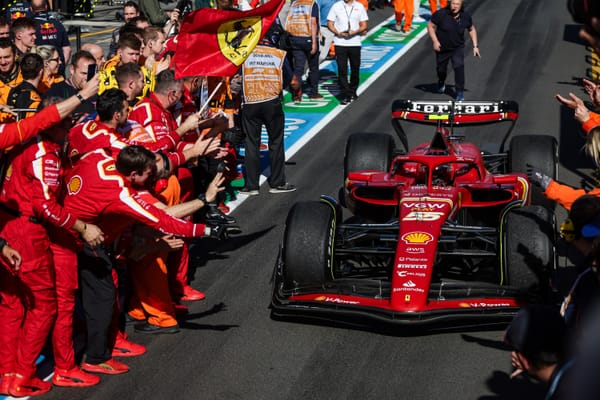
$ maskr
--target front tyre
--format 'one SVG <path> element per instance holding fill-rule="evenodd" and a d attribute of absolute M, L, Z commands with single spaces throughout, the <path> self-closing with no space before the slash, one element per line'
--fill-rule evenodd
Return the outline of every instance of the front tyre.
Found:
<path fill-rule="evenodd" d="M 502 239 L 503 245 L 503 264 L 501 283 L 517 288 L 525 292 L 534 293 L 543 293 L 548 287 L 548 280 L 551 272 L 555 266 L 554 237 L 555 226 L 553 212 L 542 206 L 534 205 L 513 209 L 508 213 L 502 225 L 503 231 Z"/>
<path fill-rule="evenodd" d="M 314 286 L 321 286 L 328 280 L 332 279 L 334 242 L 336 225 L 335 211 L 332 206 L 324 202 L 311 201 L 296 203 L 289 212 L 286 222 L 283 244 L 283 266 L 282 270 L 284 290 L 290 290 Z"/>

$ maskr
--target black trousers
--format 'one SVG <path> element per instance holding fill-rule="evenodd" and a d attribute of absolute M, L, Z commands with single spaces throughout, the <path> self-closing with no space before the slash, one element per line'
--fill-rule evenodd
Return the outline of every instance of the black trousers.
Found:
<path fill-rule="evenodd" d="M 342 97 L 349 97 L 355 95 L 359 84 L 359 79 L 361 56 L 361 46 L 335 46 L 336 60 L 338 71 L 338 78 Z M 350 82 L 348 82 L 348 61 L 350 65 Z"/>
<path fill-rule="evenodd" d="M 285 117 L 283 110 L 281 97 L 275 99 L 260 103 L 244 104 L 242 108 L 241 117 L 241 127 L 246 135 L 245 140 L 245 155 L 244 159 L 245 171 L 245 186 L 249 189 L 258 189 L 261 169 L 260 162 L 260 152 L 261 130 L 264 124 L 268 134 L 268 143 L 270 166 L 270 175 L 268 179 L 269 184 L 272 188 L 286 184 L 285 169 L 284 132 Z"/>
<path fill-rule="evenodd" d="M 455 90 L 458 92 L 463 92 L 465 84 L 464 54 L 464 46 L 451 50 L 436 52 L 436 69 L 439 82 L 443 83 L 446 81 L 448 64 L 451 60 L 454 71 L 455 83 Z"/>
<path fill-rule="evenodd" d="M 108 360 L 112 357 L 112 349 L 109 345 L 109 332 L 113 317 L 116 295 L 116 290 L 112 276 L 113 261 L 110 255 L 102 247 L 98 247 L 93 250 L 89 248 L 78 254 L 78 262 L 82 300 L 87 326 L 87 345 L 85 355 L 85 361 L 91 364 L 99 364 Z"/>
<path fill-rule="evenodd" d="M 292 37 L 292 45 L 291 54 L 293 69 L 294 73 L 299 80 L 301 80 L 304 73 L 304 69 L 307 62 L 309 71 L 308 79 L 308 83 L 311 90 L 311 94 L 316 94 L 318 89 L 319 75 L 319 50 L 314 54 L 310 53 L 312 49 L 312 42 L 303 41 L 305 42 L 295 41 Z"/>

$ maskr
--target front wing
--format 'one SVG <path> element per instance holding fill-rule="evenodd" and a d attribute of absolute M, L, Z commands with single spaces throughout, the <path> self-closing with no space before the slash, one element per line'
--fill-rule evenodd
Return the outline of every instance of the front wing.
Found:
<path fill-rule="evenodd" d="M 334 320 L 340 317 L 358 318 L 400 325 L 424 325 L 449 322 L 461 325 L 465 323 L 478 323 L 507 322 L 513 317 L 520 307 L 528 302 L 527 295 L 513 288 L 482 282 L 471 282 L 450 280 L 431 284 L 429 291 L 427 304 L 420 309 L 409 311 L 391 307 L 390 296 L 391 287 L 388 281 L 372 279 L 339 279 L 317 287 L 306 287 L 292 291 L 284 291 L 278 272 L 282 270 L 276 267 L 275 286 L 271 303 L 272 314 L 277 317 L 298 316 L 321 319 Z"/>

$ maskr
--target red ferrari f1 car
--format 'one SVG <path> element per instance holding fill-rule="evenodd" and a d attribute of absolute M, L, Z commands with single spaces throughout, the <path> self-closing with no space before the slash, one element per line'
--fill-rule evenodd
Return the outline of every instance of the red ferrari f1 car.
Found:
<path fill-rule="evenodd" d="M 506 152 L 504 148 L 518 118 L 518 104 L 511 101 L 424 101 L 396 100 L 392 107 L 393 125 L 404 148 L 396 149 L 393 137 L 387 134 L 352 134 L 346 144 L 344 172 L 345 179 L 340 201 L 353 215 L 345 220 L 342 216 L 342 205 L 326 195 L 318 201 L 296 203 L 288 214 L 283 241 L 276 266 L 271 308 L 273 317 L 299 315 L 330 319 L 332 315 L 359 316 L 401 324 L 415 324 L 448 320 L 465 321 L 480 318 L 506 319 L 512 317 L 521 305 L 541 296 L 546 289 L 549 275 L 555 266 L 554 240 L 555 222 L 552 210 L 538 203 L 544 198 L 530 183 L 525 172 L 528 163 L 540 168 L 549 176 L 556 178 L 558 155 L 556 140 L 552 136 L 538 135 L 513 136 Z M 505 121 L 511 123 L 496 153 L 486 153 L 454 132 L 456 127 L 496 123 Z M 401 124 L 403 120 L 432 125 L 433 138 L 409 150 L 407 137 Z"/>

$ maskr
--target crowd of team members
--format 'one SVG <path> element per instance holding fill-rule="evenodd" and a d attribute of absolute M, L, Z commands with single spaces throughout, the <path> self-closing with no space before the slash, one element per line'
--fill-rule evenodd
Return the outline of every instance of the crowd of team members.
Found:
<path fill-rule="evenodd" d="M 571 286 L 561 305 L 530 305 L 521 309 L 509 326 L 505 334 L 505 343 L 512 349 L 511 360 L 514 370 L 511 379 L 523 373 L 545 384 L 547 388 L 546 399 L 597 399 L 600 388 L 597 377 L 600 366 L 600 349 L 598 338 L 600 331 L 600 191 L 597 187 L 590 190 L 576 188 L 560 183 L 544 173 L 534 165 L 528 166 L 528 175 L 532 183 L 541 187 L 545 196 L 568 210 L 568 218 L 560 227 L 563 243 L 567 243 L 566 256 L 575 264 L 576 278 L 567 280 Z M 593 160 L 596 166 L 600 165 L 600 114 L 587 109 L 584 101 L 572 93 L 567 97 L 556 94 L 557 101 L 574 111 L 575 120 L 580 123 L 586 136 L 585 151 Z M 579 35 L 591 43 L 596 54 L 600 54 L 600 24 L 597 19 L 591 19 L 582 29 Z M 583 87 L 595 108 L 600 107 L 600 85 L 583 78 Z M 558 277 L 554 282 L 557 288 L 563 285 Z"/>
<path fill-rule="evenodd" d="M 147 349 L 129 340 L 124 331 L 125 322 L 134 322 L 138 333 L 178 333 L 178 314 L 187 311 L 180 301 L 203 300 L 204 294 L 190 287 L 188 280 L 189 246 L 183 237 L 209 236 L 220 240 L 235 227 L 235 219 L 223 212 L 222 193 L 236 175 L 236 147 L 240 141 L 240 124 L 244 131 L 257 130 L 237 118 L 240 105 L 238 79 L 194 76 L 175 80 L 169 34 L 180 21 L 179 10 L 151 17 L 161 21 L 161 27 L 152 26 L 136 2 L 128 1 L 123 7 L 125 26 L 114 31 L 107 58 L 102 47 L 89 42 L 73 55 L 64 28 L 47 14 L 45 0 L 34 0 L 28 5 L 16 1 L 12 16 L 0 16 L 0 145 L 6 151 L 0 164 L 3 182 L 0 194 L 0 243 L 2 255 L 0 275 L 0 394 L 21 397 L 47 393 L 52 385 L 36 377 L 36 359 L 50 336 L 55 366 L 52 383 L 57 386 L 92 386 L 101 381 L 97 374 L 120 374 L 128 371 L 128 366 L 114 357 L 139 356 Z M 548 398 L 595 398 L 594 374 L 600 350 L 593 338 L 600 332 L 595 303 L 600 293 L 600 200 L 597 189 L 589 193 L 557 183 L 534 167 L 528 172 L 533 183 L 543 186 L 546 195 L 569 210 L 570 223 L 563 232 L 583 256 L 578 276 L 561 310 L 548 306 L 527 306 L 517 316 L 506 332 L 506 343 L 513 348 L 512 361 L 517 373 L 524 372 L 548 384 Z M 583 101 L 571 93 L 569 99 L 558 96 L 559 101 L 571 108 L 587 133 L 587 151 L 598 163 L 600 150 L 600 116 L 587 109 Z M 273 138 L 269 132 L 271 163 L 277 165 L 270 181 L 273 193 L 296 190 L 284 180 L 282 138 Z M 276 98 L 252 105 L 246 115 L 276 115 L 257 124 L 282 133 L 283 116 L 278 94 Z M 86 347 L 81 362 L 74 351 L 73 334 L 76 302 L 81 302 L 86 328 Z M 250 156 L 248 168 L 256 173 L 241 191 L 249 195 L 258 194 L 258 158 Z M 594 105 L 600 106 L 600 85 L 583 81 Z M 125 299 L 118 297 L 119 274 L 128 273 Z M 298 88 L 298 77 L 288 70 L 284 80 Z M 202 117 L 198 111 L 213 90 L 215 94 Z M 232 0 L 217 0 L 217 8 L 233 9 Z M 319 98 L 315 82 L 310 80 L 311 97 Z M 259 149 L 256 139 L 245 146 Z"/>
<path fill-rule="evenodd" d="M 27 396 L 44 394 L 55 386 L 92 386 L 99 382 L 98 374 L 120 374 L 128 371 L 128 366 L 115 358 L 145 354 L 146 347 L 130 341 L 125 333 L 125 322 L 134 322 L 136 333 L 178 333 L 178 315 L 187 311 L 180 301 L 203 300 L 204 294 L 188 285 L 189 246 L 183 238 L 207 236 L 219 240 L 238 230 L 223 201 L 223 192 L 237 175 L 237 149 L 241 136 L 236 119 L 240 105 L 235 85 L 229 78 L 193 76 L 175 80 L 172 50 L 166 42 L 173 26 L 180 22 L 177 9 L 165 16 L 166 27 L 151 27 L 135 2 L 127 2 L 124 7 L 125 25 L 113 33 L 112 52 L 106 60 L 102 47 L 89 43 L 71 55 L 70 44 L 48 33 L 46 0 L 33 0 L 26 10 L 12 10 L 20 18 L 0 18 L 0 147 L 5 150 L 0 170 L 4 177 L 0 197 L 0 243 L 2 254 L 0 273 L 0 395 Z M 36 377 L 36 359 L 50 336 L 55 366 L 51 384 Z M 74 351 L 75 302 L 81 302 L 85 322 L 86 346 L 82 361 Z M 296 190 L 281 176 L 272 193 Z M 127 274 L 125 291 L 117 290 L 120 276 Z M 230 0 L 220 0 L 222 9 L 234 7 Z M 50 21 L 60 33 L 59 20 Z M 207 93 L 215 93 L 208 103 Z"/>

